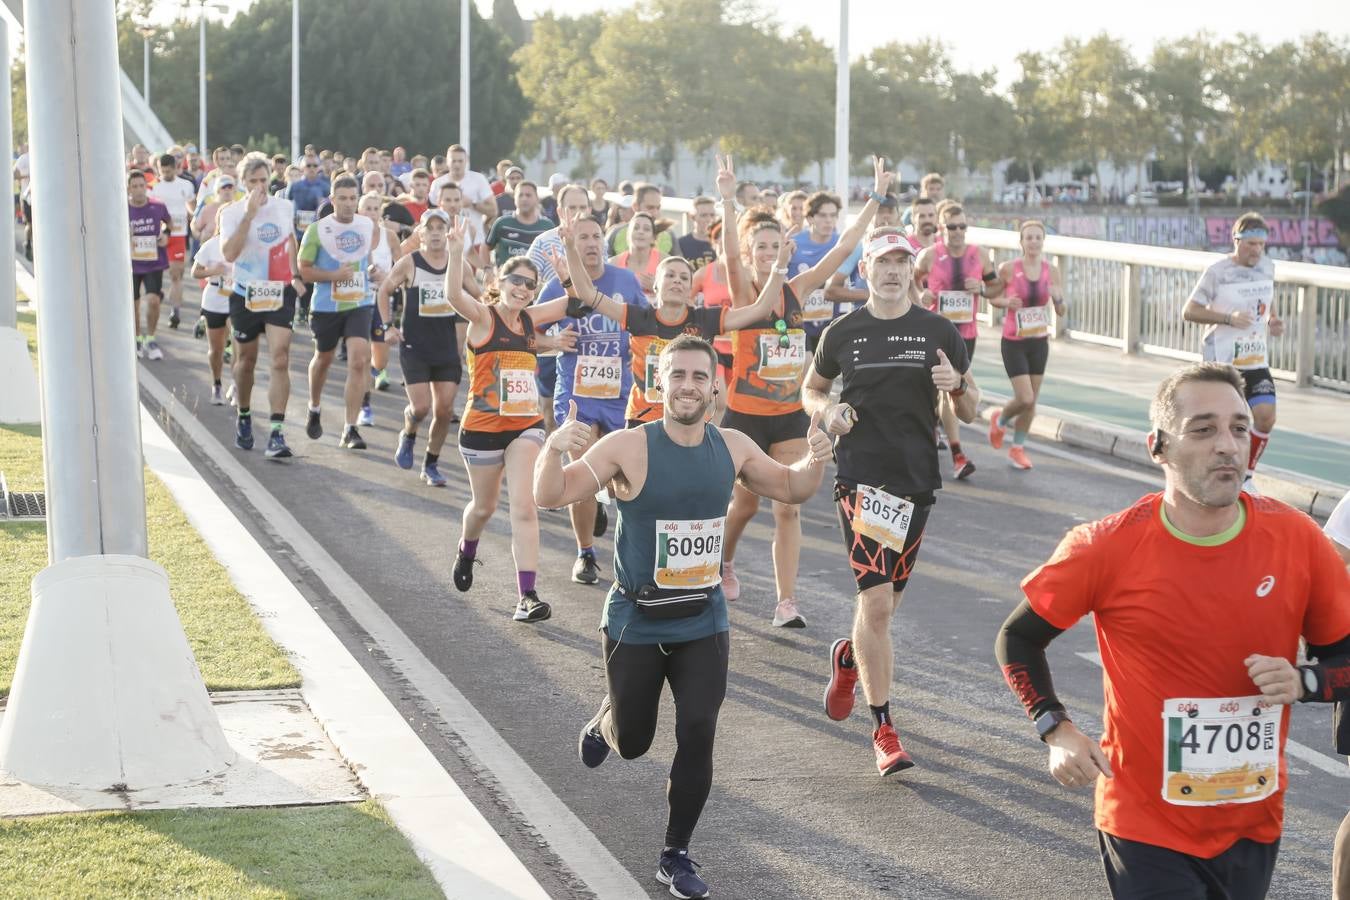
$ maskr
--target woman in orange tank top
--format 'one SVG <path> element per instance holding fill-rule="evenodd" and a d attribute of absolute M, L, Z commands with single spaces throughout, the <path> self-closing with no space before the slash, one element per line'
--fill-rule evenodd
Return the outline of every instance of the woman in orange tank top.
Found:
<path fill-rule="evenodd" d="M 789 465 L 806 451 L 809 422 L 800 399 L 801 384 L 809 359 L 799 299 L 822 287 L 853 251 L 869 226 L 892 179 L 879 158 L 874 161 L 875 183 L 871 197 L 833 248 L 816 265 L 788 280 L 769 318 L 732 334 L 733 356 L 723 427 L 743 431 L 774 459 Z M 783 241 L 791 239 L 770 211 L 751 209 L 742 215 L 739 226 L 744 238 L 737 240 L 738 223 L 731 214 L 723 216 L 722 248 L 733 307 L 751 305 L 774 270 Z M 806 627 L 795 600 L 801 538 L 799 506 L 774 502 L 773 562 L 777 596 L 773 625 L 781 627 Z M 759 509 L 759 497 L 737 485 L 728 510 L 723 558 L 723 589 L 728 601 L 738 598 L 740 588 L 733 561 L 741 534 Z M 725 211 L 734 209 L 736 180 L 729 157 L 718 157 L 717 184 Z"/>

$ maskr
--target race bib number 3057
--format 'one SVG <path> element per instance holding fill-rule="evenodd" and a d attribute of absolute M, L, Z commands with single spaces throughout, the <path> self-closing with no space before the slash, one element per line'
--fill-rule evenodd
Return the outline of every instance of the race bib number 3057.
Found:
<path fill-rule="evenodd" d="M 1262 801 L 1276 792 L 1279 786 L 1279 744 L 1284 705 L 1267 706 L 1260 695 L 1231 698 L 1177 698 L 1164 701 L 1162 797 L 1171 805 L 1202 806 Z"/>
<path fill-rule="evenodd" d="M 856 491 L 856 498 L 852 521 L 852 526 L 855 533 L 868 536 L 883 546 L 900 553 L 903 552 L 915 505 L 906 499 L 892 495 L 885 491 L 868 485 L 858 484 Z"/>
<path fill-rule="evenodd" d="M 660 588 L 706 588 L 719 584 L 725 517 L 703 520 L 656 520 L 656 555 L 654 569 L 654 582 Z"/>

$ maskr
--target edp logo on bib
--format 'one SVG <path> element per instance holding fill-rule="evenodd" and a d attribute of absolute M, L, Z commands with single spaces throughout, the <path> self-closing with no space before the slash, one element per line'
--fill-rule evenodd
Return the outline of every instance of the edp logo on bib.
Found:
<path fill-rule="evenodd" d="M 335 243 L 338 249 L 346 253 L 351 253 L 360 249 L 362 241 L 360 236 L 355 230 L 348 230 L 338 234 L 335 239 Z"/>
<path fill-rule="evenodd" d="M 273 223 L 268 222 L 259 226 L 256 234 L 259 241 L 265 244 L 270 244 L 276 242 L 279 238 L 281 234 L 279 227 Z"/>

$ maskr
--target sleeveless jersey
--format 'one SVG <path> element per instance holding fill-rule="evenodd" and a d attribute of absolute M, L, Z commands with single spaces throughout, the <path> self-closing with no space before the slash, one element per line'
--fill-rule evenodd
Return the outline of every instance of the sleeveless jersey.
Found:
<path fill-rule="evenodd" d="M 974 317 L 979 312 L 980 294 L 966 291 L 963 285 L 966 278 L 982 279 L 983 263 L 979 248 L 972 245 L 967 246 L 962 256 L 958 258 L 949 254 L 944 243 L 938 242 L 935 246 L 935 257 L 933 265 L 928 275 L 927 288 L 938 296 L 938 305 L 933 309 L 955 323 L 963 338 L 977 337 L 978 329 Z"/>
<path fill-rule="evenodd" d="M 660 419 L 663 414 L 663 394 L 661 388 L 655 383 L 659 356 L 666 344 L 681 334 L 689 333 L 709 341 L 720 332 L 726 307 L 716 308 L 685 309 L 683 317 L 677 323 L 669 324 L 660 319 L 655 308 L 630 306 L 626 308 L 624 327 L 630 335 L 632 385 L 625 412 L 625 419 L 645 422 Z"/>
<path fill-rule="evenodd" d="M 1034 283 L 1028 279 L 1024 270 L 1023 259 L 1014 260 L 1012 279 L 1005 289 L 1007 294 L 1020 298 L 1024 302 L 1021 309 L 1008 309 L 1003 320 L 1002 335 L 1005 340 L 1048 339 L 1050 322 L 1049 311 L 1051 284 L 1051 268 L 1048 262 L 1042 261 L 1040 276 Z"/>
<path fill-rule="evenodd" d="M 643 269 L 643 273 L 649 276 L 655 276 L 657 267 L 662 259 L 661 255 L 654 247 L 649 249 L 648 257 Z M 631 271 L 628 266 L 633 251 L 626 250 L 616 256 L 610 261 L 612 265 Z M 645 292 L 649 299 L 654 299 L 654 292 Z"/>
<path fill-rule="evenodd" d="M 701 305 L 706 308 L 731 306 L 730 288 L 726 280 L 725 268 L 720 262 L 714 261 L 700 269 L 695 274 L 692 288 L 696 297 L 701 296 Z M 729 356 L 733 353 L 731 341 L 728 337 L 720 336 L 713 341 L 716 350 L 720 353 Z"/>
<path fill-rule="evenodd" d="M 800 305 L 790 286 L 783 284 L 781 312 L 743 329 L 732 332 L 733 366 L 729 380 L 727 407 L 739 413 L 768 416 L 794 412 L 802 409 L 800 394 L 806 359 L 805 333 Z M 786 328 L 780 332 L 775 326 L 781 320 Z"/>
<path fill-rule="evenodd" d="M 458 319 L 446 296 L 444 283 L 446 268 L 433 268 L 419 250 L 412 253 L 413 272 L 412 285 L 405 288 L 401 351 L 413 353 L 427 364 L 442 365 L 458 361 L 458 344 L 455 324 Z"/>
<path fill-rule="evenodd" d="M 538 426 L 542 423 L 536 378 L 537 364 L 535 330 L 528 312 L 521 311 L 519 332 L 508 326 L 495 306 L 489 308 L 493 321 L 493 328 L 487 339 L 480 344 L 467 346 L 466 360 L 470 375 L 470 389 L 461 429 L 478 432 L 497 432 L 517 431 Z"/>

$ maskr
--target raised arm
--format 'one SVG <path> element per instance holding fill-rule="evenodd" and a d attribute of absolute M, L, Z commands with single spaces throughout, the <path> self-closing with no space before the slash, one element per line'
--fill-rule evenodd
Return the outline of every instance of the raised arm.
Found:
<path fill-rule="evenodd" d="M 449 255 L 445 278 L 445 291 L 452 308 L 472 325 L 476 325 L 482 328 L 490 328 L 492 323 L 491 314 L 488 308 L 478 300 L 468 295 L 463 289 L 464 275 L 464 258 L 465 222 L 462 214 L 451 226 L 447 233 L 448 251 Z"/>
<path fill-rule="evenodd" d="M 883 197 L 892 179 L 892 173 L 886 171 L 884 157 L 874 156 L 874 189 L 867 202 L 847 230 L 842 233 L 839 240 L 824 257 L 808 270 L 792 278 L 789 284 L 796 295 L 803 297 L 822 287 L 849 257 L 868 229 L 879 207 L 878 197 Z"/>
<path fill-rule="evenodd" d="M 716 180 L 723 212 L 721 234 L 723 254 L 722 259 L 725 264 L 732 305 L 749 305 L 750 281 L 742 259 L 738 241 L 735 190 L 736 181 L 730 154 L 722 158 L 719 154 L 716 158 L 718 169 Z"/>

